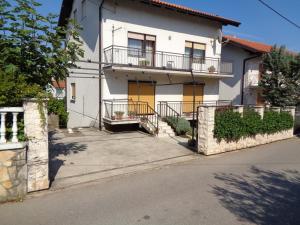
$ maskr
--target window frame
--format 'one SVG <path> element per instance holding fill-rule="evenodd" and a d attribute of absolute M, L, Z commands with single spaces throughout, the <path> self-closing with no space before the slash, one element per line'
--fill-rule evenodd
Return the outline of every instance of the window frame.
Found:
<path fill-rule="evenodd" d="M 73 82 L 71 84 L 70 82 L 70 87 L 71 91 L 70 93 L 71 95 L 70 94 L 71 102 L 75 102 L 76 100 L 76 84 L 77 83 Z"/>
<path fill-rule="evenodd" d="M 192 59 L 191 62 L 194 63 L 198 63 L 203 64 L 205 63 L 206 55 L 206 48 L 207 44 L 198 42 L 191 41 L 187 41 L 186 39 L 185 44 L 185 55 Z M 201 50 L 205 52 L 204 53 L 203 57 L 199 57 L 198 55 L 198 57 L 194 56 L 195 48 L 195 44 L 203 45 L 205 46 L 205 50 Z M 192 48 L 190 48 L 191 50 L 191 54 L 187 55 L 186 52 L 187 46 L 186 48 L 187 43 L 191 43 L 192 44 Z"/>
<path fill-rule="evenodd" d="M 127 35 L 128 49 L 128 56 L 133 57 L 145 57 L 146 53 L 146 41 L 150 41 L 154 42 L 153 51 L 153 55 L 155 55 L 156 49 L 156 35 L 147 34 L 141 33 L 136 32 L 128 31 Z M 129 45 L 129 39 L 142 41 L 142 48 L 140 54 L 138 51 L 138 54 L 132 54 L 131 50 L 130 52 L 131 47 Z M 130 34 L 142 35 L 143 37 L 143 39 L 137 39 L 130 37 L 129 38 Z M 155 40 L 147 40 L 147 36 L 150 37 L 151 37 Z M 136 48 L 131 48 L 134 49 Z"/>

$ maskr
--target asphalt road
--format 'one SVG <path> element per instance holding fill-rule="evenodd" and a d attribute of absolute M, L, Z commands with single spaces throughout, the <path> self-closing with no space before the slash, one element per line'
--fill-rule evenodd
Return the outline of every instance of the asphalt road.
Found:
<path fill-rule="evenodd" d="M 231 225 L 240 224 L 279 225 L 300 224 L 300 138 L 273 143 L 273 144 L 231 153 L 210 157 L 199 157 L 199 159 L 157 170 L 146 171 L 126 176 L 103 180 L 96 183 L 87 184 L 56 192 L 46 194 L 26 200 L 22 203 L 8 203 L 0 206 L 0 225 L 7 225 L 131 225 L 139 224 L 164 225 Z"/>

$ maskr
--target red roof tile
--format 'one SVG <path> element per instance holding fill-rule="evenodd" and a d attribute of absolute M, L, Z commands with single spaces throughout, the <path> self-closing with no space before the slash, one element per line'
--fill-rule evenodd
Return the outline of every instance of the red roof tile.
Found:
<path fill-rule="evenodd" d="M 59 88 L 64 89 L 65 87 L 65 81 L 61 81 L 57 82 L 56 81 L 52 81 L 52 86 L 56 87 L 54 88 Z"/>
<path fill-rule="evenodd" d="M 231 36 L 224 36 L 225 41 L 226 39 L 230 41 L 232 43 L 238 45 L 247 49 L 254 52 L 265 53 L 270 52 L 273 46 L 262 43 L 252 41 L 235 37 Z"/>
<path fill-rule="evenodd" d="M 215 20 L 223 23 L 227 25 L 229 24 L 230 25 L 239 26 L 240 24 L 240 22 L 229 19 L 213 14 L 197 10 L 184 6 L 170 3 L 158 0 L 148 0 L 149 3 L 156 4 L 162 6 L 171 8 L 186 12 L 186 13 L 190 13 L 194 15 L 202 17 L 206 17 L 208 19 Z M 147 2 L 146 0 L 145 2 Z"/>
<path fill-rule="evenodd" d="M 214 14 L 208 13 L 202 11 L 196 10 L 183 6 L 166 2 L 158 0 L 140 0 L 138 1 L 147 4 L 149 4 L 159 6 L 168 9 L 177 10 L 177 11 L 196 16 L 212 20 L 217 21 L 223 24 L 224 25 L 228 25 L 239 26 L 240 22 L 230 19 L 225 18 Z M 60 15 L 58 24 L 60 25 L 58 26 L 62 26 L 66 25 L 67 21 L 66 19 L 69 18 L 72 9 L 72 5 L 74 0 L 63 0 Z"/>

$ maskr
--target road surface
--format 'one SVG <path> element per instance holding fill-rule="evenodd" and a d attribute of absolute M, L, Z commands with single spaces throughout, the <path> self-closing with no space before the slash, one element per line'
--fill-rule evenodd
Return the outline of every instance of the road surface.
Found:
<path fill-rule="evenodd" d="M 165 225 L 227 225 L 244 224 L 275 225 L 300 224 L 300 138 L 292 139 L 246 150 L 209 157 L 201 156 L 195 160 L 154 170 L 145 171 L 131 175 L 102 180 L 95 183 L 86 184 L 59 191 L 43 193 L 38 196 L 28 199 L 21 203 L 8 203 L 0 206 L 0 225 L 7 225 L 134 225 L 138 224 Z"/>

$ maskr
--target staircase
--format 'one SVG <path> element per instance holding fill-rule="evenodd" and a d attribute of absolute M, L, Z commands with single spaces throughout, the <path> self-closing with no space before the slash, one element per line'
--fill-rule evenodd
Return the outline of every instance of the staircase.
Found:
<path fill-rule="evenodd" d="M 159 119 L 158 126 L 158 130 L 159 128 L 158 132 L 157 137 L 161 138 L 168 137 L 172 137 L 176 136 L 174 131 L 173 130 L 167 123 L 160 120 Z"/>

